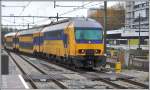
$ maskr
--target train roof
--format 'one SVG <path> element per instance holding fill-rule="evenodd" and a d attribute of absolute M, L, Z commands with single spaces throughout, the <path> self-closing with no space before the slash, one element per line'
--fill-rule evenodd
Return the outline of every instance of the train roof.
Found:
<path fill-rule="evenodd" d="M 5 33 L 4 37 L 15 36 L 17 32 L 11 32 L 6 34 Z"/>
<path fill-rule="evenodd" d="M 39 31 L 44 32 L 56 30 L 61 30 L 59 29 L 63 30 L 67 25 L 72 24 L 75 26 L 73 27 L 85 27 L 89 28 L 87 27 L 96 28 L 103 28 L 101 24 L 94 20 L 89 18 L 68 18 L 70 19 L 65 19 L 57 22 L 53 22 L 50 24 L 40 26 L 32 28 L 31 27 L 28 31 L 28 29 L 24 29 L 23 31 L 18 31 L 17 35 L 24 35 L 36 33 L 41 32 Z M 13 33 L 9 33 L 5 35 L 5 37 L 8 36 L 13 36 L 17 33 L 15 32 L 11 32 Z"/>
<path fill-rule="evenodd" d="M 101 24 L 94 20 L 89 18 L 74 18 L 66 20 L 58 22 L 57 22 L 54 24 L 50 25 L 41 31 L 44 32 L 56 30 L 64 29 L 67 25 L 72 24 L 75 26 L 73 27 L 85 27 L 89 28 L 87 27 L 96 28 L 103 28 Z"/>
<path fill-rule="evenodd" d="M 32 28 L 28 30 L 28 29 L 21 31 L 19 31 L 17 35 L 27 35 L 35 33 L 39 33 L 43 28 L 44 27 L 40 27 L 36 28 Z"/>
<path fill-rule="evenodd" d="M 87 18 L 74 18 L 76 19 L 72 19 L 72 23 L 73 23 L 75 27 L 85 27 L 98 28 L 102 28 L 102 25 L 93 19 Z"/>

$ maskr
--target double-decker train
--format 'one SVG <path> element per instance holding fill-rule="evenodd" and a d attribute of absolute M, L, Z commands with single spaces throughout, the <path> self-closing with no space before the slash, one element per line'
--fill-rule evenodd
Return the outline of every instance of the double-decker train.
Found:
<path fill-rule="evenodd" d="M 86 18 L 71 18 L 73 19 L 69 19 L 56 22 L 48 25 L 31 28 L 29 30 L 25 30 L 16 32 L 12 32 L 5 35 L 4 38 L 4 46 L 6 49 L 10 49 L 15 51 L 18 52 L 23 52 L 33 54 L 36 56 L 43 56 L 51 60 L 56 60 L 59 62 L 67 63 L 75 66 L 76 67 L 84 67 L 89 68 L 105 66 L 106 62 L 106 60 L 104 52 L 103 33 L 103 29 L 101 24 L 92 19 Z"/>

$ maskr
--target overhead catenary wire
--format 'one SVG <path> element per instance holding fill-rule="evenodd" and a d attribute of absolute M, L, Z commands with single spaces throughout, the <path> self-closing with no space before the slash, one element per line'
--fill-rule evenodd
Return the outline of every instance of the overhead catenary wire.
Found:
<path fill-rule="evenodd" d="M 64 13 L 61 13 L 65 15 L 65 14 L 67 14 L 77 10 L 80 10 L 82 8 L 90 7 L 95 5 L 99 5 L 100 3 L 93 4 L 93 2 L 84 3 L 82 4 L 83 7 L 74 8 L 74 10 L 69 11 L 69 12 L 68 11 Z M 45 22 L 51 19 L 50 18 L 54 18 L 54 19 L 57 18 L 54 16 L 54 17 L 48 17 L 48 16 L 37 16 L 37 18 L 46 18 L 42 20 L 35 21 L 34 23 L 41 23 L 41 22 Z M 36 16 L 16 16 L 16 17 L 32 17 L 32 18 L 36 18 Z M 33 22 L 28 21 L 27 24 L 30 24 L 33 23 Z M 63 18 L 61 17 L 61 14 L 59 15 L 59 18 Z M 97 18 L 102 18 L 102 17 L 97 17 Z M 29 5 L 29 2 L 26 7 Z M 89 6 L 89 4 L 92 4 L 92 5 Z M 103 3 L 103 2 L 100 2 Z M 10 16 L 13 17 L 13 16 Z M 87 5 L 88 5 L 88 6 Z M 67 12 L 68 12 L 68 13 Z M 64 18 L 64 17 L 63 17 Z M 67 17 L 66 17 L 67 18 Z M 108 17 L 109 18 L 109 17 Z M 24 19 L 25 20 L 25 19 Z"/>
<path fill-rule="evenodd" d="M 40 20 L 40 22 L 43 21 L 43 22 L 49 20 L 51 18 L 47 18 L 49 19 Z M 84 7 L 82 6 L 87 5 L 93 2 L 90 2 L 82 5 L 80 6 Z M 64 13 L 60 15 L 59 16 L 60 16 L 64 14 L 66 13 Z M 39 22 L 35 22 L 33 23 L 37 23 Z M 79 8 L 79 7 L 78 6 L 78 8 Z M 61 17 L 59 17 L 59 18 L 60 18 Z"/>
<path fill-rule="evenodd" d="M 88 2 L 90 3 L 83 4 L 79 7 L 75 8 L 72 8 L 74 9 L 63 13 L 58 16 L 60 16 L 71 13 L 78 10 L 82 9 L 86 9 L 88 8 L 84 6 L 91 4 L 92 3 L 94 2 Z M 98 4 L 96 4 L 92 5 L 92 6 L 100 4 L 99 2 Z M 103 3 L 102 1 L 101 3 Z M 82 3 L 83 3 L 83 2 L 82 1 Z"/>
<path fill-rule="evenodd" d="M 89 6 L 85 6 L 91 3 L 89 3 L 81 7 L 75 8 L 73 8 L 73 10 L 68 11 L 62 14 L 60 14 L 60 16 L 63 15 L 74 12 L 74 11 L 82 9 L 88 9 L 88 7 L 89 7 L 101 4 L 102 3 L 103 3 L 103 2 L 96 4 L 94 4 Z"/>
<path fill-rule="evenodd" d="M 74 8 L 74 10 L 72 11 L 72 10 L 68 12 L 66 12 L 62 14 L 72 13 L 71 12 L 81 9 L 81 7 L 78 7 L 78 8 Z M 48 18 L 43 20 L 39 20 L 39 21 L 34 22 L 34 23 L 38 23 L 39 22 L 40 23 L 40 22 L 43 22 L 46 21 L 50 19 L 48 17 L 45 17 L 45 18 Z M 31 2 L 31 1 L 23 9 L 22 12 L 20 13 L 20 15 L 24 12 L 25 8 L 27 8 Z M 93 3 L 93 2 L 89 2 L 82 5 L 82 9 L 83 7 L 91 3 Z M 33 21 L 32 22 L 29 22 L 29 21 L 27 23 L 31 24 L 31 23 L 33 23 Z M 13 16 L 6 16 L 6 17 L 13 17 Z M 17 16 L 14 18 L 19 17 L 19 16 Z M 24 21 L 28 21 L 24 19 Z M 26 16 L 23 16 L 23 17 L 26 17 Z M 44 17 L 41 17 L 41 18 L 44 18 Z M 21 17 L 21 16 L 20 16 Z M 28 17 L 28 16 L 27 16 Z M 32 16 L 31 16 L 32 17 Z M 34 18 L 34 17 L 33 17 Z M 39 18 L 39 17 L 38 18 Z"/>
<path fill-rule="evenodd" d="M 89 3 L 93 3 L 94 2 L 89 2 L 87 3 L 80 6 L 82 7 L 74 8 L 73 9 L 73 10 L 68 11 L 61 14 L 60 15 L 60 16 L 64 15 L 68 13 L 70 13 L 80 8 L 85 6 L 86 5 L 91 4 Z"/>
<path fill-rule="evenodd" d="M 21 15 L 30 4 L 31 2 L 30 0 L 25 7 L 23 9 L 19 15 L 20 17 Z M 23 19 L 23 23 L 24 25 L 24 21 L 29 21 L 23 18 L 22 21 Z M 22 24 L 22 23 L 21 22 L 21 24 Z"/>
<path fill-rule="evenodd" d="M 42 19 L 42 20 L 39 20 L 35 22 L 35 25 L 36 23 L 43 22 L 47 20 L 49 20 L 53 18 L 55 19 L 56 17 L 46 17 L 46 16 L 39 16 L 37 17 L 38 18 L 38 17 L 43 17 L 43 18 L 46 18 L 44 20 Z M 19 17 L 27 17 L 28 18 L 28 17 L 36 17 L 36 16 L 10 16 L 10 17 L 15 17 L 15 18 L 18 17 L 19 18 Z M 2 18 L 2 20 L 8 21 L 7 22 L 15 23 L 5 19 L 6 19 Z M 59 18 L 75 18 L 75 17 L 59 17 Z M 109 15 L 108 18 L 111 19 L 111 18 L 117 18 L 115 16 L 114 17 L 112 16 L 110 17 Z M 92 18 L 104 18 L 104 17 L 92 17 Z M 126 19 L 136 19 L 136 18 L 126 18 Z M 118 17 L 118 19 L 120 18 L 121 19 L 122 17 L 120 16 L 120 17 Z M 7 16 L 2 16 L 2 17 L 7 17 Z M 32 24 L 28 22 L 29 24 Z M 9 17 L 9 16 L 8 17 Z"/>
<path fill-rule="evenodd" d="M 15 23 L 11 21 L 6 19 L 2 18 L 2 22 L 3 20 L 10 23 Z"/>
<path fill-rule="evenodd" d="M 30 0 L 28 3 L 23 9 L 19 15 L 20 17 L 21 15 L 30 4 L 31 2 Z"/>

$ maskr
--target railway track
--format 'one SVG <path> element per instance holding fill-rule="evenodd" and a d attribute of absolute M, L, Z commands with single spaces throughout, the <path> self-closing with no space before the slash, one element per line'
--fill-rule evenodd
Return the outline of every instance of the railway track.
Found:
<path fill-rule="evenodd" d="M 38 87 L 35 83 L 33 79 L 31 78 L 29 74 L 24 71 L 22 67 L 18 64 L 13 56 L 8 52 L 7 51 L 8 54 L 12 59 L 22 73 L 24 76 L 25 74 L 25 76 L 27 80 L 27 82 L 28 80 L 33 89 L 38 89 Z M 42 70 L 30 62 L 20 55 L 19 55 L 21 58 L 33 67 L 38 71 L 44 75 L 46 75 L 50 77 L 54 83 L 62 89 L 69 89 L 58 81 L 59 80 L 53 79 L 53 77 L 52 77 Z"/>
<path fill-rule="evenodd" d="M 39 68 L 28 60 L 26 59 L 29 59 L 24 57 L 20 55 L 19 56 L 30 64 L 34 67 L 38 69 L 39 69 Z M 83 89 L 87 88 L 86 89 L 92 88 L 88 86 Z M 46 72 L 41 71 L 41 69 L 40 70 L 44 75 L 45 73 Z M 61 86 L 62 87 L 65 89 L 67 87 Z"/>
<path fill-rule="evenodd" d="M 110 81 L 103 78 L 98 78 L 96 79 L 92 79 L 92 81 L 101 81 L 114 87 L 120 89 L 127 89 L 127 87 L 113 83 L 114 82 L 110 82 Z M 63 66 L 63 67 L 71 70 L 81 74 L 84 73 L 85 73 L 85 71 L 81 71 L 81 69 L 70 68 L 63 64 L 58 63 L 54 62 L 51 64 L 57 64 L 55 65 Z M 33 66 L 37 68 L 35 65 L 30 62 L 24 57 L 20 55 L 21 57 L 29 63 L 33 65 Z"/>
<path fill-rule="evenodd" d="M 8 54 L 16 65 L 18 67 L 22 74 L 28 76 L 28 75 L 23 69 L 16 61 L 14 57 L 10 54 L 11 53 L 7 51 Z M 29 81 L 29 82 L 33 89 L 38 89 L 38 88 L 34 82 L 30 77 L 27 77 Z"/>
<path fill-rule="evenodd" d="M 149 87 L 149 85 L 144 84 L 140 82 L 133 80 L 131 79 L 134 77 L 129 77 L 131 78 L 117 78 L 117 80 L 121 80 L 120 81 L 128 83 L 133 85 L 136 86 L 142 87 L 144 89 L 148 89 Z M 99 71 L 101 72 L 97 71 L 95 72 L 100 73 L 107 73 L 105 72 L 101 71 L 103 72 Z M 120 75 L 122 75 L 121 73 Z"/>
<path fill-rule="evenodd" d="M 137 86 L 143 88 L 143 89 L 147 89 L 150 87 L 148 85 L 138 82 L 134 81 L 130 79 L 124 78 L 118 78 L 119 81 L 120 79 L 120 81 L 128 83 L 134 85 L 132 86 Z M 128 89 L 129 87 L 117 84 L 112 81 L 107 80 L 109 79 L 101 78 L 97 78 L 92 80 L 100 81 L 104 82 L 113 86 L 119 89 Z M 43 59 L 49 63 L 51 63 L 57 65 L 58 65 L 67 69 L 77 72 L 81 74 L 86 72 L 84 68 L 84 70 L 82 69 L 78 69 L 73 67 L 73 68 L 65 64 L 63 64 L 55 62 L 50 62 L 46 59 Z M 135 87 L 131 87 L 129 88 L 133 88 Z M 103 73 L 105 73 L 104 71 Z"/>
<path fill-rule="evenodd" d="M 124 78 L 119 78 L 117 79 L 123 82 L 125 82 L 131 84 L 135 86 L 139 86 L 144 89 L 148 89 L 150 87 L 148 85 L 135 81 L 134 81 L 130 79 Z M 81 74 L 86 72 L 88 72 L 84 70 L 86 69 L 78 69 L 73 67 L 73 68 L 65 64 L 63 64 L 55 62 L 50 62 L 46 59 L 43 59 L 49 63 L 51 63 L 57 65 L 58 65 L 67 69 L 71 70 L 75 72 L 77 72 Z M 128 89 L 128 87 L 116 84 L 117 83 L 113 83 L 113 82 L 108 80 L 104 78 L 96 78 L 98 79 L 94 79 L 94 80 L 98 81 L 96 80 L 104 82 L 113 86 L 119 89 Z M 104 70 L 103 73 L 105 73 Z M 98 72 L 100 71 L 95 71 Z"/>
<path fill-rule="evenodd" d="M 52 77 L 46 73 L 46 72 L 39 68 L 35 65 L 30 62 L 25 58 L 20 55 L 19 55 L 22 59 L 29 63 L 29 64 L 35 68 L 40 72 L 45 75 L 47 75 L 52 78 L 54 77 Z M 56 79 L 52 79 L 52 81 L 62 89 L 69 89 L 67 87 L 62 84 L 57 80 Z"/>
<path fill-rule="evenodd" d="M 123 89 L 136 88 L 133 86 L 135 86 L 139 87 L 143 89 L 144 87 L 144 89 L 148 89 L 149 87 L 149 86 L 139 82 L 134 81 L 129 79 L 123 78 L 119 78 L 117 79 L 121 82 L 124 82 L 132 85 L 134 85 L 129 87 L 121 84 L 116 83 L 113 81 L 109 80 L 105 78 L 98 77 L 94 79 L 90 79 L 93 81 L 98 81 L 103 82 L 110 85 L 114 87 L 114 88 Z M 82 69 L 78 69 L 72 68 L 70 66 L 55 62 L 50 62 L 46 59 L 40 58 L 36 58 L 36 59 L 40 60 L 39 59 L 43 61 L 43 60 L 51 64 L 57 65 L 70 70 L 78 73 L 81 75 L 84 73 L 89 72 Z M 47 75 L 48 74 L 44 71 L 40 69 L 35 65 L 29 61 L 28 62 L 27 58 L 23 57 L 22 54 L 18 54 L 21 58 L 27 62 L 35 68 L 40 72 L 43 74 Z M 64 89 L 67 89 L 67 87 L 63 85 L 58 81 L 56 79 L 52 80 L 52 81 L 60 87 Z M 26 55 L 29 57 L 32 57 L 30 56 Z M 34 56 L 33 58 L 35 58 Z M 97 73 L 96 71 L 95 73 Z"/>
<path fill-rule="evenodd" d="M 125 79 L 121 78 L 120 80 L 122 80 L 122 81 L 130 83 L 144 88 L 144 89 L 148 89 L 149 87 L 149 86 L 139 82 L 134 81 L 129 79 Z"/>

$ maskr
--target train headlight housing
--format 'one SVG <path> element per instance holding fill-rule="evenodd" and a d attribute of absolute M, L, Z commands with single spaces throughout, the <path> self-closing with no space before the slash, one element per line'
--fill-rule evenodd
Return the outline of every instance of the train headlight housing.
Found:
<path fill-rule="evenodd" d="M 106 52 L 104 55 L 105 56 L 107 56 Z"/>
<path fill-rule="evenodd" d="M 101 50 L 96 49 L 95 52 L 96 54 L 100 54 L 101 52 Z"/>
<path fill-rule="evenodd" d="M 82 54 L 86 53 L 85 52 L 85 50 L 81 49 L 79 49 L 79 53 Z"/>

